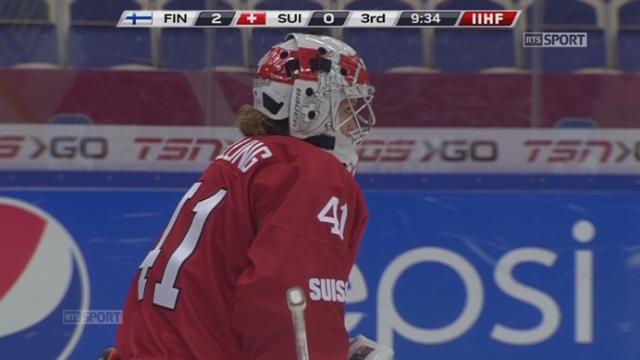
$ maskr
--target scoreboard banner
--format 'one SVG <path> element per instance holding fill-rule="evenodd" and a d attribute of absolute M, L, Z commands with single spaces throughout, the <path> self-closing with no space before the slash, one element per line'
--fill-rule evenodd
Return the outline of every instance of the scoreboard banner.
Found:
<path fill-rule="evenodd" d="M 345 11 L 229 11 L 208 10 L 198 11 L 153 11 L 125 10 L 118 21 L 117 27 L 233 27 L 237 28 L 250 27 L 367 27 L 381 28 L 392 27 L 472 27 L 507 28 L 514 27 L 521 13 L 521 10 L 472 10 L 419 11 L 369 10 Z"/>
<path fill-rule="evenodd" d="M 376 128 L 361 146 L 359 173 L 401 173 L 448 174 L 481 173 L 504 174 L 602 174 L 635 175 L 640 173 L 640 130 L 594 129 L 574 129 L 422 128 Z M 232 127 L 106 126 L 65 125 L 0 125 L 0 170 L 71 170 L 189 172 L 200 172 L 230 144 L 241 138 L 240 132 Z"/>

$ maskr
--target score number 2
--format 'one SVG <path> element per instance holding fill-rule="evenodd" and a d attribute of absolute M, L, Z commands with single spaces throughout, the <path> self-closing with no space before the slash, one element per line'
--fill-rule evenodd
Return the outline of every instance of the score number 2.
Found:
<path fill-rule="evenodd" d="M 221 189 L 213 195 L 197 203 L 192 210 L 195 214 L 188 230 L 171 256 L 165 268 L 161 282 L 155 284 L 153 295 L 153 303 L 159 306 L 170 309 L 175 309 L 176 304 L 180 289 L 175 287 L 176 280 L 180 270 L 184 263 L 193 253 L 198 243 L 206 221 L 209 216 L 225 197 L 227 193 L 227 189 Z M 164 243 L 185 203 L 194 195 L 202 184 L 201 182 L 197 182 L 187 191 L 179 203 L 172 216 L 169 223 L 156 247 L 150 251 L 140 266 L 141 271 L 138 280 L 138 300 L 143 300 L 147 279 L 147 272 L 154 264 L 161 251 Z"/>

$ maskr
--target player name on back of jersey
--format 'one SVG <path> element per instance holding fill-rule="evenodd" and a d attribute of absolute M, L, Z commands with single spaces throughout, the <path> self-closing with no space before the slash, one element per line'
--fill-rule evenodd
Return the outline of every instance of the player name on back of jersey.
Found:
<path fill-rule="evenodd" d="M 221 154 L 215 159 L 218 160 L 228 161 L 237 167 L 241 172 L 245 173 L 252 167 L 258 163 L 258 161 L 269 158 L 273 155 L 270 149 L 262 142 L 258 140 L 250 138 L 245 138 L 238 141 L 231 145 Z"/>
<path fill-rule="evenodd" d="M 124 10 L 118 23 L 118 27 L 232 27 L 240 28 L 247 27 L 285 27 L 289 28 L 302 27 L 353 27 L 357 28 L 426 27 L 513 27 L 517 21 L 521 12 L 517 10 L 447 10 L 429 11 L 369 10 L 318 11 L 308 10 L 291 11 L 267 10 L 193 10 L 186 11 L 149 10 Z"/>

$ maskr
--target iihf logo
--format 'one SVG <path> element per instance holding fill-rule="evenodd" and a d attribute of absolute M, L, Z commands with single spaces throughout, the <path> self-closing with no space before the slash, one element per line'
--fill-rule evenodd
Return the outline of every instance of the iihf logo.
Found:
<path fill-rule="evenodd" d="M 84 328 L 83 322 L 71 325 L 64 324 L 63 311 L 68 309 L 88 310 L 90 299 L 89 278 L 86 265 L 80 250 L 67 230 L 53 217 L 35 206 L 15 199 L 0 197 L 0 302 L 0 354 L 26 359 L 65 359 L 71 354 L 81 338 Z"/>

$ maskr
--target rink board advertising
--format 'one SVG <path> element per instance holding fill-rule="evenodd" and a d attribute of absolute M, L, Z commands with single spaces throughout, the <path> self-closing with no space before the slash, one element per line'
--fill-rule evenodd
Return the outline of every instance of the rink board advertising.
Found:
<path fill-rule="evenodd" d="M 639 212 L 640 196 L 637 186 L 637 131 L 518 131 L 504 137 L 494 131 L 436 130 L 422 133 L 409 129 L 388 129 L 372 137 L 358 179 L 363 186 L 371 216 L 361 252 L 350 279 L 346 324 L 352 336 L 360 333 L 393 346 L 399 359 L 512 359 L 564 358 L 632 360 L 640 356 L 639 332 L 640 270 Z M 199 169 L 215 154 L 217 143 L 235 140 L 232 129 L 213 132 L 130 128 L 106 127 L 98 134 L 94 127 L 39 130 L 35 127 L 4 128 L 0 140 L 0 237 L 3 272 L 0 289 L 0 352 L 37 360 L 61 356 L 79 360 L 93 357 L 113 342 L 121 307 L 135 271 L 168 220 L 180 197 L 197 177 Z"/>

